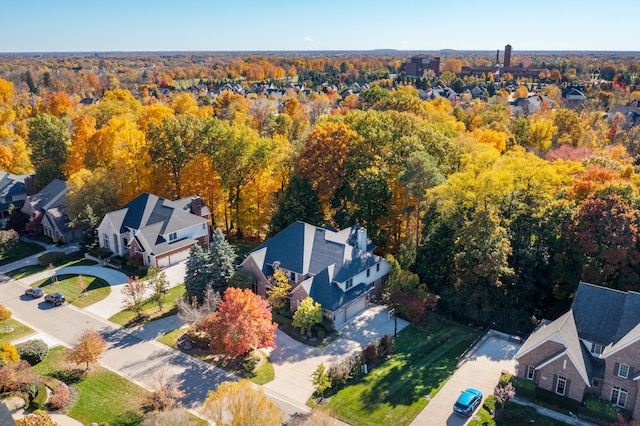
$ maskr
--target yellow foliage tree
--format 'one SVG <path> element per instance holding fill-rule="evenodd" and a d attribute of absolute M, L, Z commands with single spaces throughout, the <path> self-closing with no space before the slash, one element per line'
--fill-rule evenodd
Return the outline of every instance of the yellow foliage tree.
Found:
<path fill-rule="evenodd" d="M 529 93 L 529 89 L 525 86 L 521 86 L 516 89 L 516 90 L 513 95 L 514 100 L 515 99 L 524 99 L 528 97 Z"/>
<path fill-rule="evenodd" d="M 234 426 L 276 426 L 281 425 L 284 419 L 284 414 L 272 401 L 268 399 L 261 389 L 255 386 L 248 379 L 243 379 L 237 382 L 225 382 L 219 385 L 216 391 L 210 391 L 204 403 L 204 414 L 217 425 Z"/>
<path fill-rule="evenodd" d="M 72 123 L 73 133 L 69 148 L 69 155 L 67 159 L 66 170 L 67 176 L 70 176 L 85 167 L 85 157 L 87 153 L 89 141 L 96 131 L 95 127 L 96 123 L 95 117 L 81 115 L 74 117 Z"/>
<path fill-rule="evenodd" d="M 493 147 L 502 153 L 506 149 L 507 135 L 503 132 L 485 128 L 480 128 L 472 131 L 471 133 L 472 137 L 476 138 L 480 142 L 488 145 Z"/>

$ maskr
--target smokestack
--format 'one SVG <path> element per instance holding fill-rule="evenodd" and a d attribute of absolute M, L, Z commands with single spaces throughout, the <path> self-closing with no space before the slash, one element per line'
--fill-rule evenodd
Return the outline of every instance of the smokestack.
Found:
<path fill-rule="evenodd" d="M 504 62 L 504 66 L 505 68 L 509 68 L 511 64 L 510 65 L 511 47 L 512 49 L 511 45 L 507 44 L 505 47 Z"/>
<path fill-rule="evenodd" d="M 494 63 L 499 64 L 499 52 L 500 52 L 498 48 L 496 55 L 496 62 Z"/>

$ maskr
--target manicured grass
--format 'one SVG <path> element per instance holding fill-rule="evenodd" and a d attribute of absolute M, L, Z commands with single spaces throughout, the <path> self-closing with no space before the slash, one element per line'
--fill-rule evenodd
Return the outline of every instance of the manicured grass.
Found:
<path fill-rule="evenodd" d="M 427 404 L 426 395 L 434 396 L 453 373 L 460 356 L 479 335 L 479 331 L 435 317 L 426 326 L 420 327 L 412 325 L 400 332 L 396 338 L 394 354 L 387 361 L 372 369 L 369 374 L 354 384 L 349 385 L 330 396 L 328 407 L 339 419 L 352 425 L 408 425 Z"/>
<path fill-rule="evenodd" d="M 35 332 L 34 330 L 16 320 L 12 318 L 4 322 L 0 322 L 0 330 L 4 329 L 5 327 L 14 329 L 9 332 L 0 332 L 0 341 L 13 341 L 25 336 L 29 335 Z"/>
<path fill-rule="evenodd" d="M 83 308 L 102 300 L 110 294 L 111 290 L 110 285 L 105 281 L 99 278 L 90 276 L 82 275 L 82 279 L 87 286 L 83 296 L 81 296 L 81 290 L 78 285 L 80 278 L 78 275 L 59 275 L 56 282 L 52 282 L 50 278 L 33 284 L 32 287 L 41 287 L 46 292 L 50 294 L 56 292 L 61 293 L 66 299 L 70 303 L 80 308 Z"/>
<path fill-rule="evenodd" d="M 177 314 L 176 301 L 183 297 L 186 290 L 184 284 L 181 284 L 170 289 L 163 304 L 163 310 L 159 312 L 157 304 L 148 302 L 143 305 L 143 309 L 141 312 L 141 318 L 138 318 L 135 312 L 127 310 L 120 311 L 109 318 L 110 321 L 125 327 L 137 326 L 164 317 Z"/>
<path fill-rule="evenodd" d="M 65 256 L 65 261 L 59 267 L 74 266 L 92 266 L 98 264 L 95 261 L 84 258 L 84 253 L 79 251 L 80 252 L 75 252 Z M 30 275 L 45 271 L 48 267 L 39 265 L 30 265 L 8 272 L 6 275 L 14 279 L 20 279 Z"/>
<path fill-rule="evenodd" d="M 142 419 L 141 405 L 148 391 L 111 371 L 95 364 L 90 371 L 86 373 L 65 361 L 65 355 L 68 350 L 62 347 L 56 347 L 51 349 L 43 362 L 33 367 L 38 374 L 54 377 L 76 387 L 80 393 L 78 399 L 68 414 L 85 424 L 93 422 L 106 422 L 110 424 L 127 425 L 138 425 Z"/>
<path fill-rule="evenodd" d="M 171 331 L 157 338 L 157 341 L 168 346 L 181 351 L 225 370 L 240 377 L 247 378 L 259 385 L 265 384 L 273 380 L 275 376 L 274 368 L 269 358 L 260 350 L 256 351 L 259 360 L 256 365 L 253 371 L 247 371 L 244 367 L 244 358 L 231 359 L 224 357 L 215 355 L 206 350 L 195 349 L 191 350 L 184 350 L 177 347 L 176 342 L 177 338 L 186 332 L 186 328 Z"/>
<path fill-rule="evenodd" d="M 0 251 L 0 265 L 4 265 L 32 255 L 41 252 L 45 250 L 43 247 L 35 243 L 27 242 L 19 240 L 17 244 L 7 251 Z"/>

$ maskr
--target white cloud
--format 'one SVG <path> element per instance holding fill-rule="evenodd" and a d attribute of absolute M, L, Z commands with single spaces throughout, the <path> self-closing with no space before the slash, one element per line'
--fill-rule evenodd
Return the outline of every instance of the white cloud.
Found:
<path fill-rule="evenodd" d="M 308 43 L 311 43 L 315 40 L 311 37 L 305 36 L 304 39 L 304 41 Z"/>

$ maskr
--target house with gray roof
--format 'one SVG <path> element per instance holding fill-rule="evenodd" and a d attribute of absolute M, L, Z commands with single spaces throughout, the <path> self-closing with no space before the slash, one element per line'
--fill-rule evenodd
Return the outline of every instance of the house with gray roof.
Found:
<path fill-rule="evenodd" d="M 366 229 L 358 225 L 339 231 L 318 227 L 298 221 L 288 227 L 251 252 L 241 264 L 242 269 L 251 273 L 256 279 L 255 292 L 266 298 L 266 289 L 270 287 L 269 278 L 278 268 L 286 273 L 292 288 L 290 295 L 290 305 L 292 310 L 296 310 L 301 301 L 309 296 L 320 304 L 326 316 L 333 321 L 338 328 L 366 308 L 371 298 L 380 291 L 389 271 L 389 266 L 386 260 L 372 253 L 374 246 L 368 238 Z"/>
<path fill-rule="evenodd" d="M 12 208 L 22 208 L 27 198 L 27 192 L 25 180 L 29 175 L 15 175 L 11 173 L 0 171 L 0 223 L 4 224 L 9 217 L 9 210 Z"/>
<path fill-rule="evenodd" d="M 110 250 L 115 254 L 141 257 L 144 265 L 163 268 L 179 262 L 188 258 L 191 247 L 195 244 L 208 248 L 210 242 L 209 219 L 210 212 L 200 197 L 196 196 L 175 200 L 170 200 L 148 193 L 144 193 L 128 203 L 120 209 L 106 214 L 98 227 L 100 247 Z"/>
<path fill-rule="evenodd" d="M 23 206 L 22 211 L 29 216 L 35 218 L 39 224 L 36 228 L 47 236 L 51 238 L 56 242 L 66 243 L 75 240 L 75 235 L 72 228 L 69 227 L 69 219 L 66 213 L 66 207 L 64 203 L 67 194 L 69 190 L 65 181 L 59 179 L 55 179 L 37 193 L 28 197 Z"/>
<path fill-rule="evenodd" d="M 543 321 L 529 337 L 515 356 L 518 363 L 518 376 L 534 382 L 538 387 L 581 402 L 588 393 L 608 401 L 620 409 L 630 412 L 635 419 L 640 418 L 640 342 L 640 293 L 620 291 L 581 282 L 578 287 L 570 310 L 555 321 Z"/>

